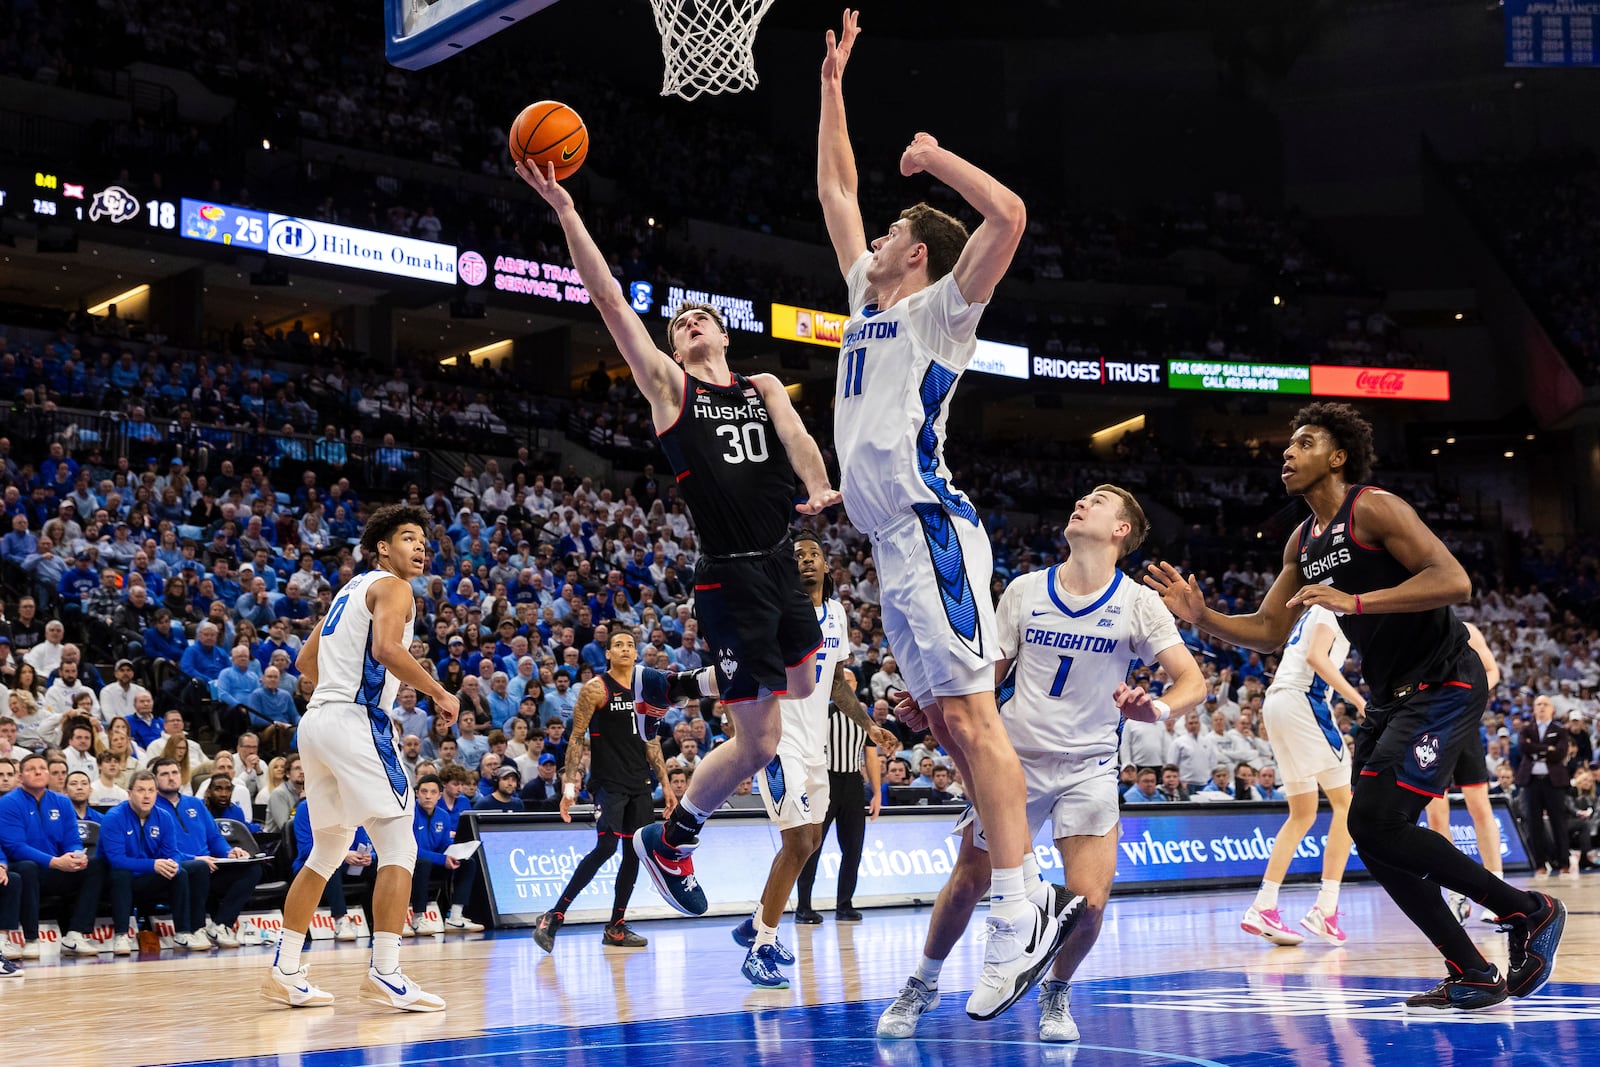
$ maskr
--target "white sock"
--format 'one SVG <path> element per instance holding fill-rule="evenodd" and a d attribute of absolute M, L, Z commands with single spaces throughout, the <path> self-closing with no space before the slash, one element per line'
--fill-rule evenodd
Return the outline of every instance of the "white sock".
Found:
<path fill-rule="evenodd" d="M 465 905 L 459 904 L 453 904 L 450 911 L 449 916 L 450 920 L 455 921 L 461 921 L 464 917 L 463 910 Z"/>
<path fill-rule="evenodd" d="M 754 947 L 765 945 L 775 944 L 777 940 L 778 928 L 774 926 L 769 926 L 764 923 L 762 916 L 762 909 L 758 906 L 753 916 L 753 923 L 756 933 Z"/>
<path fill-rule="evenodd" d="M 1341 883 L 1337 880 L 1323 879 L 1320 884 L 1320 889 L 1314 905 L 1325 915 L 1330 915 L 1336 910 Z"/>
<path fill-rule="evenodd" d="M 679 805 L 686 809 L 687 812 L 695 817 L 697 821 L 702 823 L 709 817 L 709 812 L 703 811 L 694 804 L 686 796 L 679 801 Z"/>
<path fill-rule="evenodd" d="M 400 934 L 378 931 L 372 934 L 371 967 L 379 974 L 391 974 L 399 970 Z"/>
<path fill-rule="evenodd" d="M 1052 888 L 1050 883 L 1044 880 L 1035 855 L 1031 849 L 1025 855 L 1022 867 L 1024 887 L 1028 899 L 1040 907 L 1048 910 L 1053 902 Z"/>
<path fill-rule="evenodd" d="M 1271 910 L 1277 907 L 1278 894 L 1281 884 L 1273 881 L 1264 879 L 1255 898 L 1253 906 L 1259 911 Z"/>
<path fill-rule="evenodd" d="M 1010 921 L 1020 916 L 1028 906 L 1027 888 L 1023 875 L 1023 866 L 1002 869 L 998 868 L 993 869 L 989 910 L 992 916 Z"/>
<path fill-rule="evenodd" d="M 284 929 L 281 934 L 274 965 L 281 973 L 290 974 L 298 973 L 301 965 L 300 958 L 305 940 L 305 934 Z"/>
<path fill-rule="evenodd" d="M 939 977 L 944 961 L 932 959 L 924 955 L 917 967 L 913 976 L 930 990 L 937 987 Z"/>

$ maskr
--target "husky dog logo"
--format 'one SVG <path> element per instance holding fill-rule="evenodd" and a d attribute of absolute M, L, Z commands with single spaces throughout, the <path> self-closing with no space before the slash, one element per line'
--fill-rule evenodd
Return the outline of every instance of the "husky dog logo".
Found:
<path fill-rule="evenodd" d="M 1439 740 L 1431 734 L 1424 734 L 1414 747 L 1414 755 L 1419 766 L 1425 770 L 1433 766 L 1439 757 Z"/>
<path fill-rule="evenodd" d="M 720 667 L 724 675 L 731 679 L 736 673 L 738 669 L 738 662 L 731 649 L 724 648 L 720 649 Z"/>

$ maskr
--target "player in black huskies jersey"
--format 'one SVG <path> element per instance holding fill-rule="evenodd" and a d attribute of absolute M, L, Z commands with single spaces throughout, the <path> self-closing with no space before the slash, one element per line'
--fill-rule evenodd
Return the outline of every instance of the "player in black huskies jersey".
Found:
<path fill-rule="evenodd" d="M 1313 403 L 1295 415 L 1281 473 L 1285 489 L 1307 501 L 1312 513 L 1287 541 L 1281 572 L 1256 613 L 1232 617 L 1208 608 L 1198 583 L 1165 563 L 1150 566 L 1147 580 L 1175 615 L 1230 642 L 1265 653 L 1283 645 L 1302 606 L 1320 605 L 1332 611 L 1360 658 L 1372 695 L 1353 740 L 1354 787 L 1348 826 L 1368 870 L 1407 916 L 1444 955 L 1449 975 L 1436 987 L 1405 1000 L 1407 1012 L 1472 1010 L 1534 993 L 1550 979 L 1565 919 L 1565 905 L 1546 894 L 1521 891 L 1491 874 L 1417 821 L 1428 800 L 1445 793 L 1461 751 L 1478 728 L 1489 694 L 1484 667 L 1451 605 L 1467 600 L 1472 590 L 1467 573 L 1409 505 L 1384 490 L 1364 484 L 1373 460 L 1371 426 L 1346 403 Z M 1510 931 L 1509 971 L 1505 978 L 1482 956 L 1439 893 L 1440 885 L 1490 908 Z"/>
<path fill-rule="evenodd" d="M 623 854 L 615 881 L 613 909 L 601 942 L 610 947 L 644 947 L 646 939 L 625 926 L 625 912 L 638 872 L 638 860 L 630 845 L 635 832 L 654 821 L 650 772 L 665 786 L 668 774 L 654 726 L 667 711 L 662 697 L 675 678 L 668 673 L 636 665 L 637 651 L 635 635 L 620 625 L 609 634 L 607 648 L 608 670 L 585 683 L 575 705 L 565 766 L 560 813 L 563 821 L 571 822 L 570 810 L 583 778 L 583 760 L 588 750 L 590 791 L 595 803 L 598 839 L 595 847 L 576 867 L 555 908 L 538 917 L 533 939 L 549 953 L 570 905 L 623 843 Z M 666 815 L 671 814 L 677 802 L 670 788 L 663 788 Z"/>
<path fill-rule="evenodd" d="M 797 415 L 780 381 L 771 375 L 735 376 L 727 366 L 728 336 L 716 307 L 696 303 L 680 309 L 669 325 L 670 356 L 660 351 L 624 297 L 566 191 L 550 176 L 519 162 L 517 172 L 557 212 L 575 264 L 652 413 L 653 424 L 695 521 L 703 553 L 695 571 L 695 610 L 716 667 L 697 695 L 719 696 L 735 717 L 737 736 L 704 757 L 670 822 L 650 825 L 634 836 L 633 847 L 664 899 L 683 914 L 703 915 L 709 903 L 696 878 L 690 854 L 706 817 L 731 795 L 738 782 L 761 771 L 774 756 L 782 732 L 777 698 L 804 698 L 816 687 L 814 655 L 823 640 L 812 603 L 801 587 L 789 543 L 789 524 L 796 509 L 811 516 L 841 501 L 830 485 L 820 451 Z M 803 500 L 795 505 L 797 475 Z"/>

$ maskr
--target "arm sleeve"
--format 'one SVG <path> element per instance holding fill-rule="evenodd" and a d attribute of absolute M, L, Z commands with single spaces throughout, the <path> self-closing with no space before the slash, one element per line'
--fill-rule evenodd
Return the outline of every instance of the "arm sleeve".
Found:
<path fill-rule="evenodd" d="M 1027 581 L 1021 579 L 1012 581 L 1003 594 L 996 610 L 998 638 L 1002 659 L 1014 660 L 1018 652 L 1021 636 L 1021 607 L 1024 596 L 1023 588 Z"/>

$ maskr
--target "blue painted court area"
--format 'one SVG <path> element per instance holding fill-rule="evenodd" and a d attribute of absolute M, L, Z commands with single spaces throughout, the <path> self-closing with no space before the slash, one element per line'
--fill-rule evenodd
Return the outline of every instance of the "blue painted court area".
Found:
<path fill-rule="evenodd" d="M 1169 1064 L 1327 1065 L 1334 1067 L 1385 1065 L 1571 1065 L 1600 1039 L 1600 986 L 1553 984 L 1538 996 L 1477 1014 L 1419 1017 L 1400 1014 L 1398 999 L 1419 989 L 1418 982 L 1375 978 L 1340 979 L 1245 975 L 1233 970 L 1076 984 L 1072 1009 L 1085 1037 L 1078 1044 L 1046 1045 L 1033 1039 L 1038 1017 L 1031 995 L 998 1022 L 974 1023 L 963 1013 L 964 993 L 952 994 L 924 1021 L 917 1040 L 882 1042 L 871 1037 L 883 1001 L 764 1010 L 708 1000 L 705 1014 L 692 1018 L 582 1028 L 520 1027 L 449 1040 L 409 1042 L 333 1051 L 194 1061 L 236 1067 L 306 1067 L 509 1064 L 624 1065 L 628 1067 L 769 1064 L 785 1067 L 903 1067 L 988 1064 L 1154 1067 Z"/>

